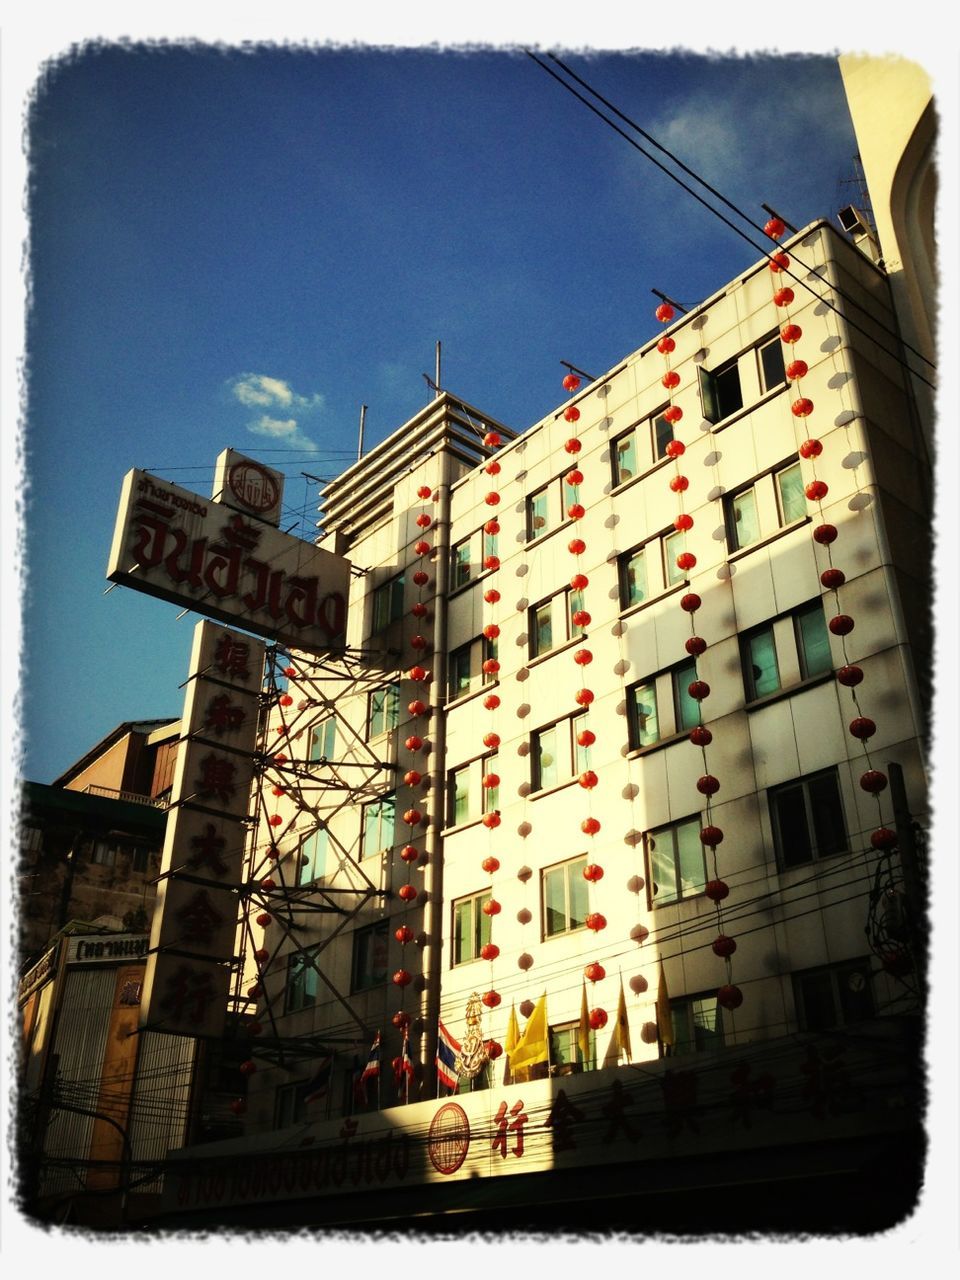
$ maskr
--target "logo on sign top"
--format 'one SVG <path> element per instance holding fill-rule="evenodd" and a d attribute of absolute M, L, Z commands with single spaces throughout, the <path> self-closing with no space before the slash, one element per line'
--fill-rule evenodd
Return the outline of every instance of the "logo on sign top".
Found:
<path fill-rule="evenodd" d="M 275 478 L 264 468 L 252 460 L 246 459 L 234 464 L 227 473 L 227 483 L 231 493 L 235 499 L 249 510 L 256 513 L 262 513 L 273 509 L 279 501 L 279 487 Z"/>
<path fill-rule="evenodd" d="M 460 1105 L 450 1102 L 441 1107 L 434 1116 L 428 1131 L 428 1155 L 433 1166 L 440 1174 L 449 1175 L 455 1173 L 463 1164 L 468 1152 L 470 1140 L 470 1127 L 466 1113 Z"/>

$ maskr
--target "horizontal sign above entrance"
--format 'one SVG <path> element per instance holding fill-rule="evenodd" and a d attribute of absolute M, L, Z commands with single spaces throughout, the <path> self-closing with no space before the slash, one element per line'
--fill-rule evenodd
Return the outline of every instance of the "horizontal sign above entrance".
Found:
<path fill-rule="evenodd" d="M 146 472 L 132 469 L 125 477 L 107 572 L 108 579 L 296 649 L 319 654 L 344 647 L 350 564 L 345 558 L 277 530 L 256 517 L 162 481 Z"/>

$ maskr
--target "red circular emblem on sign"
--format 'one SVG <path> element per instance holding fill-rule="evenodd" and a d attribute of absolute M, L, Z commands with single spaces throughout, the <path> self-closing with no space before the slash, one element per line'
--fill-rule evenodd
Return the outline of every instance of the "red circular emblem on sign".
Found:
<path fill-rule="evenodd" d="M 275 478 L 260 465 L 250 460 L 244 460 L 234 464 L 228 472 L 227 481 L 230 490 L 236 500 L 253 512 L 261 513 L 273 509 L 279 502 L 279 487 Z"/>
<path fill-rule="evenodd" d="M 446 1103 L 435 1115 L 430 1125 L 428 1136 L 428 1155 L 435 1169 L 442 1174 L 449 1175 L 460 1169 L 467 1155 L 470 1139 L 469 1121 L 462 1107 L 455 1103 Z"/>

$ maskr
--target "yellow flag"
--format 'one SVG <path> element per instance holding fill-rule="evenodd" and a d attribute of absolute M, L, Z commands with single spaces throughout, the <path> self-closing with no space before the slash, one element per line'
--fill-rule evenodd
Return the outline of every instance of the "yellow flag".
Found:
<path fill-rule="evenodd" d="M 621 975 L 619 996 L 616 1019 L 616 1040 L 619 1053 L 625 1053 L 629 1062 L 632 1055 L 629 1026 L 625 998 L 625 994 Z"/>
<path fill-rule="evenodd" d="M 519 1041 L 519 1031 L 516 1013 L 515 1005 L 512 1004 L 507 1026 L 504 1049 L 507 1055 L 513 1055 Z"/>
<path fill-rule="evenodd" d="M 656 1009 L 659 1038 L 662 1045 L 672 1046 L 675 1042 L 674 1037 L 670 1003 L 662 961 L 661 959 Z"/>
<path fill-rule="evenodd" d="M 588 1066 L 590 1059 L 590 1031 L 587 996 L 584 981 L 582 985 L 582 998 L 577 1040 L 581 1056 L 581 1062 L 584 1069 Z"/>
<path fill-rule="evenodd" d="M 548 1062 L 548 1031 L 546 1001 L 546 993 L 544 993 L 532 1013 L 511 1057 L 511 1066 L 514 1071 L 530 1067 L 541 1062 Z"/>

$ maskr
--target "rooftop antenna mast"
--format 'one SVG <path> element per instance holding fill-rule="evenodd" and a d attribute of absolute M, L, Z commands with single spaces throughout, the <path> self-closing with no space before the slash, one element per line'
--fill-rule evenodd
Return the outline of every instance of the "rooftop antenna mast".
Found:
<path fill-rule="evenodd" d="M 367 405 L 361 405 L 359 425 L 357 460 L 359 462 L 362 458 L 363 453 L 364 435 L 365 420 Z"/>
<path fill-rule="evenodd" d="M 437 339 L 435 353 L 435 398 L 437 398 L 442 394 L 441 389 L 441 341 Z"/>

